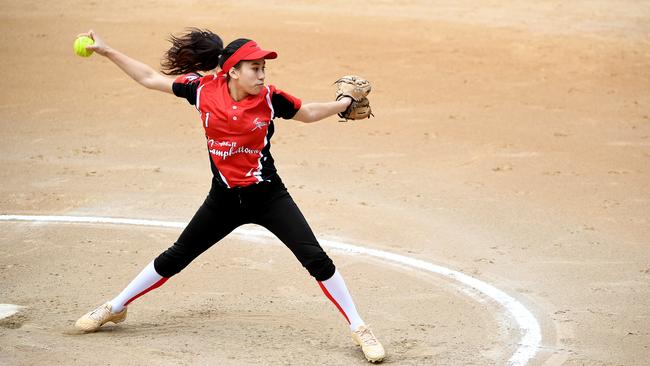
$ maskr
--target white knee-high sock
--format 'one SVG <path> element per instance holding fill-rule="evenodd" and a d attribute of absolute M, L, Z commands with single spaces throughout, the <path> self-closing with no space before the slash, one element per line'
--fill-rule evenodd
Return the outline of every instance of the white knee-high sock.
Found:
<path fill-rule="evenodd" d="M 119 312 L 131 302 L 141 296 L 165 283 L 169 279 L 159 275 L 155 270 L 153 260 L 141 271 L 119 295 L 110 301 L 112 308 L 112 312 L 115 313 Z"/>
<path fill-rule="evenodd" d="M 337 269 L 333 276 L 329 279 L 318 283 L 325 294 L 335 305 L 343 315 L 350 325 L 351 330 L 356 330 L 359 326 L 364 324 L 357 311 L 355 305 L 343 279 Z"/>

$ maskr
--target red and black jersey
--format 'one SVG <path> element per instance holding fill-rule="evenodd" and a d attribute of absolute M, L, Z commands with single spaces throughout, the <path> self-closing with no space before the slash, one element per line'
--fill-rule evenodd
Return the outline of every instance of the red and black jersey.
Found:
<path fill-rule="evenodd" d="M 301 107 L 301 100 L 270 85 L 264 87 L 258 95 L 251 95 L 238 102 L 233 100 L 229 93 L 226 78 L 213 75 L 203 76 L 193 73 L 177 77 L 173 85 L 173 91 L 176 96 L 186 98 L 200 113 L 205 132 L 212 170 L 215 180 L 227 188 L 248 186 L 263 181 L 268 181 L 277 173 L 270 151 L 270 140 L 274 132 L 273 119 L 277 117 L 291 120 Z"/>

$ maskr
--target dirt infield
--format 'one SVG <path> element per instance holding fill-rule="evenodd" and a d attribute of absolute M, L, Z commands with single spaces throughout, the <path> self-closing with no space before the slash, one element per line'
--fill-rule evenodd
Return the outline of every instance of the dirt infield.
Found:
<path fill-rule="evenodd" d="M 112 46 L 157 68 L 168 36 L 189 26 L 208 27 L 228 41 L 244 36 L 278 52 L 280 58 L 267 62 L 267 81 L 309 102 L 332 99 L 332 81 L 345 74 L 361 74 L 374 83 L 371 99 L 375 119 L 343 124 L 333 117 L 312 125 L 277 119 L 272 150 L 279 172 L 319 238 L 349 242 L 434 263 L 464 273 L 507 293 L 532 313 L 541 327 L 541 341 L 527 365 L 646 365 L 650 355 L 650 65 L 650 3 L 637 1 L 508 2 L 436 1 L 309 1 L 298 4 L 280 1 L 244 1 L 226 5 L 213 2 L 120 1 L 4 2 L 0 8 L 2 97 L 0 101 L 0 214 L 94 216 L 187 222 L 207 194 L 211 176 L 202 128 L 194 109 L 181 99 L 141 88 L 98 54 L 84 60 L 71 52 L 75 35 L 93 28 Z M 15 365 L 366 365 L 350 338 L 344 320 L 287 249 L 277 242 L 234 235 L 208 251 L 177 277 L 130 305 L 128 321 L 85 336 L 71 329 L 76 318 L 115 295 L 147 263 L 176 239 L 181 229 L 110 225 L 0 221 L 0 303 L 24 306 L 17 314 L 0 320 L 0 364 Z M 503 306 L 450 278 L 332 249 L 331 254 L 347 281 L 362 315 L 386 346 L 390 365 L 506 365 L 521 345 L 522 329 Z"/>

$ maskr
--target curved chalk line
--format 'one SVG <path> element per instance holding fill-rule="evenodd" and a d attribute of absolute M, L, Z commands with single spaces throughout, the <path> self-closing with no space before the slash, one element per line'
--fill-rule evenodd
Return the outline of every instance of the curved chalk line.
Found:
<path fill-rule="evenodd" d="M 343 251 L 352 254 L 362 254 L 383 260 L 391 264 L 398 264 L 444 276 L 471 288 L 486 296 L 505 308 L 507 313 L 515 320 L 522 334 L 518 348 L 508 361 L 508 366 L 524 366 L 533 358 L 540 348 L 541 338 L 540 326 L 534 315 L 522 304 L 512 297 L 501 290 L 487 283 L 458 271 L 418 259 L 377 249 L 372 249 L 333 240 L 318 239 L 323 246 Z M 60 222 L 67 223 L 80 223 L 130 225 L 184 229 L 187 223 L 179 222 L 120 218 L 71 216 L 10 215 L 0 215 L 0 221 Z M 232 232 L 238 235 L 255 238 L 276 239 L 274 235 L 267 231 L 241 227 Z"/>

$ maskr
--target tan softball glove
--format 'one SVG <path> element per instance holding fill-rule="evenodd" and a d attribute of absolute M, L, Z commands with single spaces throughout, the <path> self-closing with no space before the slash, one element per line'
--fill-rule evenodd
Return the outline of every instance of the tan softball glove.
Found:
<path fill-rule="evenodd" d="M 364 119 L 373 116 L 367 95 L 369 94 L 372 88 L 370 82 L 360 76 L 348 75 L 341 78 L 334 83 L 336 86 L 336 99 L 337 101 L 344 97 L 349 97 L 353 100 L 346 110 L 338 114 L 342 119 L 342 121 Z"/>

